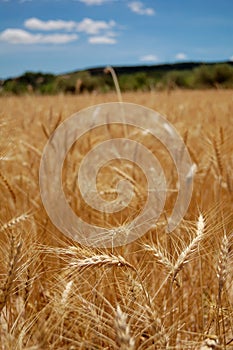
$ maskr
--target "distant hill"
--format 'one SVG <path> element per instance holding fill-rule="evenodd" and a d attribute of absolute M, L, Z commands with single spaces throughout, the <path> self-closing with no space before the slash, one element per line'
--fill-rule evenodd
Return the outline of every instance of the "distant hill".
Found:
<path fill-rule="evenodd" d="M 169 64 L 146 65 L 132 66 L 117 66 L 113 67 L 116 72 L 118 75 L 127 74 L 132 74 L 140 72 L 144 72 L 148 73 L 155 72 L 167 72 L 177 70 L 191 70 L 198 67 L 202 65 L 206 65 L 211 66 L 218 64 L 228 64 L 233 66 L 233 62 L 231 61 L 227 61 L 223 62 L 213 62 L 209 63 L 199 62 L 185 62 Z M 103 69 L 104 71 L 105 67 L 99 67 L 95 68 L 91 68 L 87 70 L 93 75 L 99 75 L 103 74 Z"/>
<path fill-rule="evenodd" d="M 188 89 L 205 88 L 233 88 L 233 62 L 213 62 L 209 63 L 197 62 L 184 62 L 180 63 L 152 65 L 130 66 L 119 66 L 113 67 L 118 77 L 119 83 L 122 91 L 129 91 L 159 89 L 190 88 Z M 45 94 L 68 93 L 79 93 L 96 91 L 103 92 L 107 92 L 115 88 L 111 75 L 104 72 L 105 67 L 96 67 L 57 75 L 38 72 L 27 72 L 21 76 L 0 81 L 0 94 L 19 94 L 30 93 Z"/>

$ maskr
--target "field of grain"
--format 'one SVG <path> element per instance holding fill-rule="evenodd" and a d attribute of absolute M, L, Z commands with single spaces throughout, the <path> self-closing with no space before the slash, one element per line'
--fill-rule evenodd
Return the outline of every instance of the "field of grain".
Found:
<path fill-rule="evenodd" d="M 154 153 L 158 152 L 169 186 L 164 211 L 152 229 L 136 241 L 121 247 L 105 249 L 92 248 L 81 245 L 59 232 L 50 220 L 41 202 L 39 183 L 39 169 L 42 152 L 49 137 L 59 124 L 74 113 L 93 105 L 117 100 L 116 94 L 71 96 L 40 96 L 0 97 L 0 201 L 0 350 L 90 349 L 120 349 L 125 350 L 140 349 L 233 349 L 233 175 L 233 90 L 193 91 L 176 91 L 171 92 L 131 93 L 123 94 L 123 101 L 140 104 L 155 110 L 164 115 L 172 123 L 183 138 L 196 168 L 192 198 L 188 211 L 179 226 L 170 234 L 166 233 L 165 227 L 177 194 L 177 175 L 171 160 L 162 146 L 138 131 L 129 128 L 128 137 L 141 142 Z M 125 162 L 116 161 L 106 165 L 99 177 L 97 186 L 107 200 L 114 200 L 117 181 L 127 179 L 133 184 L 135 195 L 130 206 L 120 213 L 106 215 L 89 207 L 82 201 L 78 188 L 74 187 L 77 165 L 96 142 L 106 138 L 102 129 L 85 136 L 72 147 L 64 164 L 63 175 L 63 187 L 68 201 L 75 213 L 87 221 L 110 229 L 129 221 L 136 215 L 145 201 L 147 194 L 145 177 L 137 167 L 131 167 Z M 111 137 L 118 137 L 124 130 L 111 128 Z"/>

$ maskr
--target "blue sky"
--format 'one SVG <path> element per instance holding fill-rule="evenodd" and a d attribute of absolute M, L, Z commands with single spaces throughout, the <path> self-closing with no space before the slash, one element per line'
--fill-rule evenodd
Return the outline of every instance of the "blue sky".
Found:
<path fill-rule="evenodd" d="M 123 0 L 0 0 L 0 79 L 19 75 L 27 71 L 39 71 L 57 73 L 62 73 L 90 67 L 113 65 L 130 65 L 167 63 L 182 61 L 216 61 L 233 60 L 233 0 L 147 0 L 143 1 Z"/>

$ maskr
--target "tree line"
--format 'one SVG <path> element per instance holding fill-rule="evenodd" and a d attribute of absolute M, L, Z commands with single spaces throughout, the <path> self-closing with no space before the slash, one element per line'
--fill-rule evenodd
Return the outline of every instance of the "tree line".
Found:
<path fill-rule="evenodd" d="M 122 91 L 145 91 L 182 88 L 187 89 L 227 88 L 233 88 L 233 62 L 228 62 L 224 63 L 201 64 L 197 63 L 187 63 L 168 65 L 125 67 L 115 67 L 119 82 L 120 87 Z M 34 93 L 39 94 L 57 94 L 61 93 L 68 94 L 78 94 L 96 92 L 104 93 L 114 90 L 114 84 L 111 75 L 104 73 L 104 68 L 97 68 L 60 75 L 46 74 L 39 72 L 27 72 L 19 77 L 0 81 L 0 95 L 13 94 L 17 95 Z"/>

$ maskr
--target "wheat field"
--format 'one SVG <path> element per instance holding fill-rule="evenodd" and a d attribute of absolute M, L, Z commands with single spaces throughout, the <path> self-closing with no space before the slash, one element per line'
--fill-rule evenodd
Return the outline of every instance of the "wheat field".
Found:
<path fill-rule="evenodd" d="M 118 349 L 125 350 L 140 349 L 233 349 L 233 175 L 233 90 L 179 91 L 169 92 L 123 93 L 123 101 L 135 103 L 154 109 L 166 117 L 183 137 L 196 168 L 192 198 L 188 211 L 178 227 L 170 234 L 166 233 L 165 227 L 177 195 L 177 175 L 167 151 L 153 139 L 132 128 L 128 129 L 128 137 L 143 143 L 148 149 L 157 154 L 164 169 L 169 188 L 163 213 L 150 231 L 133 243 L 118 248 L 100 249 L 83 246 L 59 232 L 50 220 L 42 204 L 39 186 L 39 169 L 42 152 L 47 140 L 59 124 L 74 113 L 93 105 L 117 100 L 116 94 L 68 96 L 42 96 L 0 97 L 0 186 L 1 194 L 0 221 L 0 350 L 89 349 Z M 110 229 L 133 219 L 145 202 L 147 194 L 145 177 L 139 168 L 130 166 L 126 161 L 113 161 L 106 165 L 97 179 L 97 186 L 106 200 L 114 200 L 117 181 L 126 179 L 134 186 L 134 196 L 128 208 L 117 214 L 101 213 L 85 204 L 75 183 L 77 165 L 92 147 L 106 138 L 103 130 L 96 130 L 77 141 L 66 157 L 62 174 L 64 191 L 69 204 L 78 216 L 91 223 Z M 120 128 L 110 128 L 111 137 L 119 137 L 124 131 Z"/>

